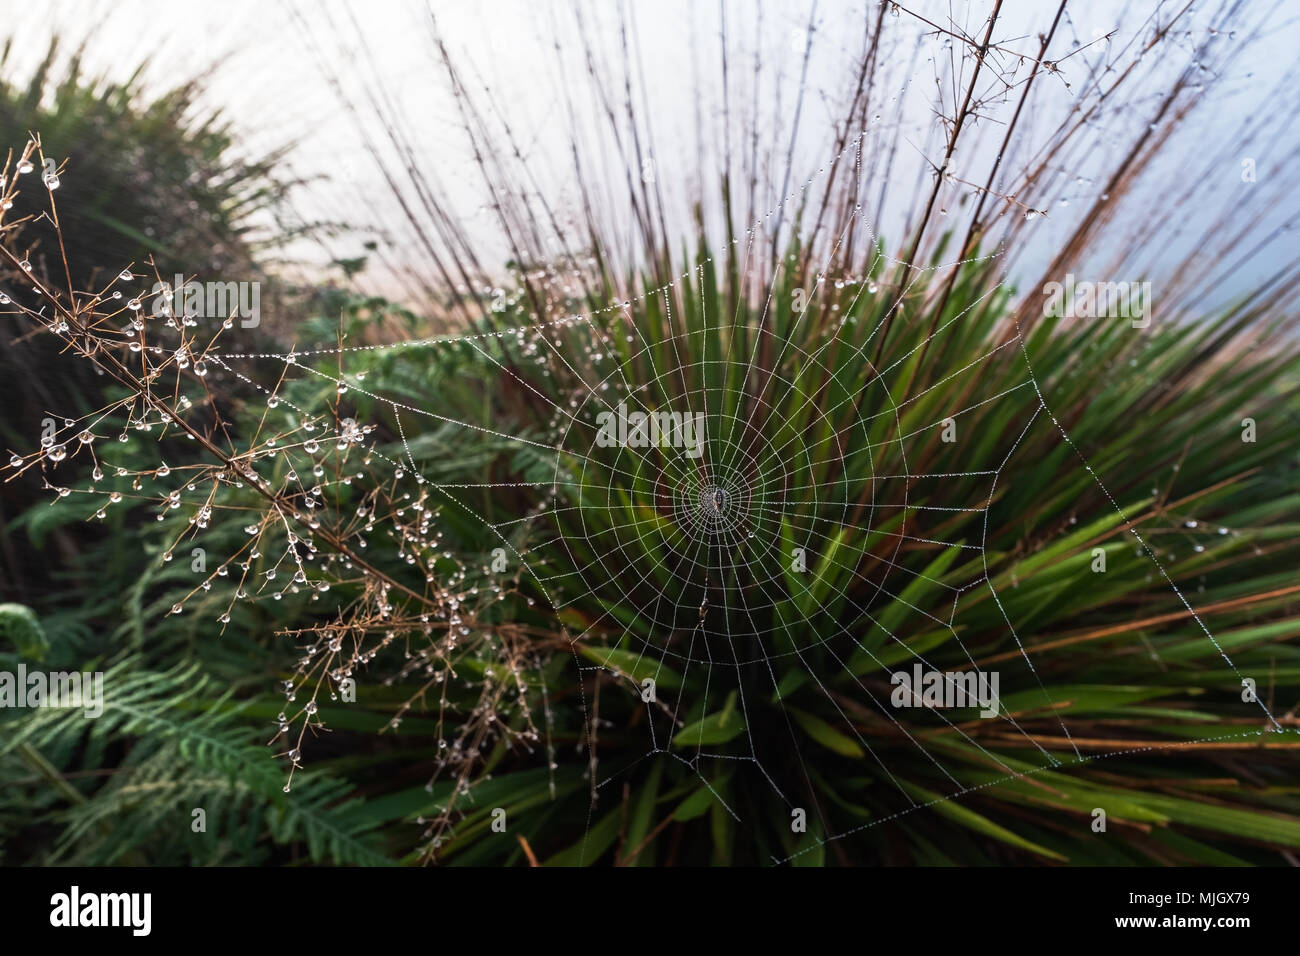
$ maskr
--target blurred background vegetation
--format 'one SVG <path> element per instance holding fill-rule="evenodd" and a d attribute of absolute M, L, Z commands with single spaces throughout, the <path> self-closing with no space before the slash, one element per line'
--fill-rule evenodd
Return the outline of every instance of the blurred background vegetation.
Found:
<path fill-rule="evenodd" d="M 123 84 L 84 74 L 79 51 L 68 52 L 54 39 L 41 63 L 23 83 L 14 81 L 9 44 L 0 55 L 0 133 L 7 148 L 20 148 L 32 133 L 40 133 L 46 154 L 66 168 L 69 159 L 79 174 L 61 180 L 63 237 L 73 285 L 79 289 L 103 289 L 125 268 L 152 275 L 153 267 L 170 282 L 174 274 L 237 275 L 267 281 L 277 251 L 293 234 L 290 227 L 274 228 L 292 183 L 275 178 L 279 154 L 249 162 L 232 156 L 232 130 L 219 115 L 202 112 L 197 102 L 202 80 L 193 79 L 158 97 L 146 97 L 134 77 Z M 0 352 L 0 399 L 7 411 L 0 423 L 7 446 L 19 448 L 31 439 L 30 427 L 51 413 L 80 414 L 103 405 L 103 386 L 91 364 L 61 357 L 58 344 L 34 335 L 10 313 L 0 315 L 0 335 L 23 346 Z M 12 599 L 31 603 L 46 589 L 80 546 L 61 529 L 52 529 L 37 549 L 23 536 L 5 535 L 5 576 L 0 585 Z M 30 225 L 44 210 L 37 196 L 19 192 L 10 221 L 22 223 L 10 238 L 40 272 L 59 274 L 63 256 Z M 30 477 L 3 485 L 0 521 L 15 521 L 40 494 L 40 481 Z"/>
<path fill-rule="evenodd" d="M 343 858 L 377 860 L 334 829 L 341 782 L 285 798 L 282 775 L 255 742 L 254 721 L 232 724 L 221 696 L 266 683 L 244 668 L 284 665 L 269 639 L 225 647 L 205 664 L 205 642 L 155 619 L 158 603 L 173 585 L 154 571 L 160 530 L 138 512 L 117 513 L 103 525 L 88 525 L 74 509 L 51 508 L 39 474 L 6 481 L 0 493 L 0 596 L 1 658 L 11 671 L 19 659 L 55 669 L 114 667 L 150 713 L 119 712 L 82 742 L 75 726 L 64 745 L 42 756 L 29 745 L 7 740 L 0 845 L 3 862 L 255 862 L 267 859 L 269 847 L 282 846 L 286 859 L 310 846 L 317 858 L 330 858 L 324 847 L 343 839 Z M 7 45 L 0 62 L 0 137 L 16 149 L 35 133 L 64 172 L 59 193 L 64 251 L 31 226 L 44 209 L 30 193 L 20 193 L 9 221 L 27 219 L 11 238 L 40 274 L 60 276 L 65 251 L 76 289 L 105 289 L 124 268 L 141 276 L 232 277 L 261 282 L 267 324 L 251 330 L 236 325 L 229 337 L 246 345 L 264 339 L 328 289 L 291 289 L 276 280 L 280 250 L 304 231 L 283 215 L 293 181 L 279 174 L 281 153 L 249 161 L 237 155 L 229 122 L 198 105 L 204 80 L 193 77 L 161 95 L 147 95 L 135 77 L 122 83 L 84 74 L 78 50 L 69 57 L 56 40 L 34 73 L 15 83 Z M 70 357 L 11 313 L 0 314 L 0 396 L 4 443 L 11 448 L 27 447 L 47 417 L 77 416 L 103 406 L 116 389 L 87 361 Z M 155 831 L 155 813 L 176 812 L 197 789 L 212 795 L 227 838 L 198 854 Z M 118 451 L 143 463 L 153 451 L 135 445 Z M 169 793 L 159 804 L 142 798 L 141 787 Z"/>

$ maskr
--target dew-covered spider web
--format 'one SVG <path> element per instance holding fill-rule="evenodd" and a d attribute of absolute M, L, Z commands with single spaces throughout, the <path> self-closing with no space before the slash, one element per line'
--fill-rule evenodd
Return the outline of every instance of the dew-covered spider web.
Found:
<path fill-rule="evenodd" d="M 1043 680 L 1003 597 L 1026 576 L 1052 571 L 1028 559 L 1007 573 L 988 549 L 993 509 L 1029 502 L 1038 489 L 1018 487 L 1006 477 L 1029 434 L 1045 428 L 1060 437 L 1060 468 L 1082 471 L 1121 518 L 1127 548 L 1145 556 L 1156 586 L 1168 587 L 1236 682 L 1243 677 L 1055 414 L 1019 324 L 1009 315 L 1006 335 L 916 385 L 918 365 L 944 362 L 979 310 L 995 306 L 1005 289 L 999 282 L 947 317 L 904 314 L 906 295 L 975 262 L 904 263 L 885 254 L 860 206 L 838 236 L 871 234 L 871 262 L 855 276 L 814 273 L 794 306 L 779 293 L 782 264 L 752 308 L 712 293 L 707 277 L 722 264 L 709 257 L 684 269 L 675 281 L 597 310 L 512 328 L 379 345 L 306 346 L 291 353 L 208 353 L 208 360 L 272 395 L 282 377 L 314 378 L 381 403 L 397 424 L 403 452 L 385 460 L 398 481 L 429 490 L 482 526 L 486 550 L 503 549 L 562 628 L 579 674 L 571 703 L 583 710 L 593 812 L 647 759 L 672 760 L 696 773 L 741 828 L 748 822 L 710 783 L 743 766 L 749 786 L 765 789 L 773 818 L 818 817 L 797 783 L 815 777 L 826 750 L 861 757 L 878 787 L 892 789 L 897 810 L 836 832 L 815 828 L 795 854 L 769 853 L 777 864 L 842 837 L 984 788 L 1129 752 L 1082 745 L 1071 731 L 1067 698 Z M 361 354 L 396 350 L 408 362 L 450 347 L 469 349 L 550 419 L 551 430 L 521 432 L 509 422 L 448 416 L 434 395 L 423 405 L 384 397 L 348 368 Z M 443 482 L 423 473 L 406 435 L 424 424 L 456 428 L 516 444 L 544 473 L 471 485 Z M 590 678 L 599 674 L 632 702 L 645 751 L 606 758 L 600 751 L 601 712 Z M 861 137 L 733 241 L 740 275 L 772 245 L 772 220 L 836 164 L 858 159 Z M 466 501 L 468 489 L 536 492 L 527 512 L 487 516 Z M 931 766 L 943 789 L 925 791 L 892 772 L 890 755 L 903 748 Z M 880 348 L 891 322 L 933 322 L 928 334 L 900 355 Z M 926 703 L 919 678 L 941 672 L 940 695 L 959 685 L 983 690 L 981 701 Z M 1262 698 L 1260 729 L 1143 746 L 1144 751 L 1281 730 Z M 837 728 L 784 701 L 796 693 L 820 695 Z M 966 635 L 994 627 L 1007 637 L 998 653 L 968 647 Z M 1014 400 L 1022 413 L 1009 428 L 980 428 L 991 412 Z M 817 335 L 800 328 L 811 308 L 835 292 Z M 908 277 L 900 290 L 874 278 L 885 272 Z M 1135 654 L 1134 678 L 1156 662 Z M 1025 730 L 1024 714 L 1040 719 L 1038 733 Z M 306 419 L 321 410 L 292 406 Z M 1056 730 L 1041 733 L 1044 712 Z"/>

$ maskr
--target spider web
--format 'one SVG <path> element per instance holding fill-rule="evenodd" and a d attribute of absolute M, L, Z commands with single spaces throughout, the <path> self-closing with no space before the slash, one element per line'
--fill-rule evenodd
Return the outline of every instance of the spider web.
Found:
<path fill-rule="evenodd" d="M 580 671 L 612 674 L 643 702 L 648 749 L 611 772 L 597 773 L 594 704 L 578 681 L 593 775 L 588 830 L 599 797 L 647 758 L 665 756 L 692 770 L 738 824 L 745 822 L 711 784 L 702 767 L 715 760 L 752 764 L 788 812 L 800 806 L 770 766 L 793 764 L 804 779 L 814 769 L 802 751 L 801 715 L 781 705 L 782 723 L 756 721 L 758 691 L 780 705 L 793 690 L 810 683 L 835 708 L 856 745 L 907 805 L 839 833 L 826 833 L 775 864 L 924 808 L 1019 778 L 1104 758 L 1263 734 L 1263 729 L 1097 754 L 1082 752 L 1012 621 L 988 567 L 989 512 L 994 502 L 1017 493 L 1001 479 L 1032 427 L 1051 424 L 1122 520 L 1128 534 L 1238 679 L 1241 674 L 1051 409 L 1034 371 L 1021 330 L 923 389 L 910 389 L 910 370 L 1004 286 L 999 282 L 905 353 L 876 368 L 871 352 L 909 290 L 926 276 L 960 268 L 976 259 L 907 268 L 908 284 L 866 337 L 856 344 L 845 335 L 861 297 L 876 295 L 875 266 L 907 264 L 877 252 L 848 305 L 817 346 L 794 340 L 801 313 L 783 330 L 773 313 L 777 273 L 753 324 L 709 305 L 703 290 L 708 258 L 668 284 L 602 309 L 512 329 L 375 345 L 297 350 L 290 353 L 207 353 L 207 359 L 272 396 L 243 364 L 271 361 L 367 396 L 391 409 L 404 448 L 401 460 L 370 451 L 393 467 L 395 477 L 431 488 L 480 523 L 514 556 L 562 622 Z M 377 395 L 344 369 L 344 359 L 364 352 L 445 348 L 468 346 L 553 410 L 553 444 Z M 931 707 L 899 708 L 872 674 L 941 670 L 925 653 L 953 642 L 980 680 L 992 677 L 962 639 L 962 613 L 990 600 L 1015 647 L 1000 658 L 995 736 Z M 423 418 L 508 440 L 549 458 L 551 480 L 442 484 L 422 474 L 405 436 L 404 418 Z M 963 468 L 928 471 L 924 449 L 945 429 L 959 429 L 983 408 L 1026 390 L 1033 394 L 1029 414 L 1009 438 L 976 436 L 962 445 Z M 914 747 L 951 785 L 951 791 L 926 797 L 896 778 L 878 746 L 856 729 L 853 717 L 866 713 L 891 725 L 897 746 Z M 697 445 L 601 441 L 600 416 L 660 415 L 666 410 L 704 423 Z M 522 377 L 485 347 L 491 338 L 525 341 L 524 352 L 577 383 L 558 399 Z M 523 488 L 550 493 L 529 513 L 491 521 L 462 500 L 457 490 Z M 737 239 L 744 274 L 754 253 L 772 242 L 766 224 L 848 155 L 860 159 L 861 136 Z M 926 734 L 939 727 L 977 750 L 999 776 L 971 783 Z M 1062 737 L 1046 746 L 1020 725 L 1006 698 L 1054 711 Z M 1042 763 L 1016 767 L 980 742 L 999 737 L 1024 741 Z M 844 349 L 872 372 L 865 393 L 836 388 Z M 712 750 L 700 721 L 720 713 L 731 720 L 730 753 Z M 670 335 L 654 340 L 634 317 L 634 307 L 663 309 Z M 931 392 L 965 382 L 969 405 L 929 409 Z M 595 663 L 578 649 L 605 646 L 610 636 L 625 638 L 632 651 Z M 919 572 L 903 562 L 903 549 L 922 546 L 939 559 Z M 587 335 L 586 355 L 574 358 L 562 347 L 561 330 Z M 977 380 L 994 368 L 1009 379 L 989 395 L 978 394 Z M 916 605 L 937 592 L 951 598 L 946 618 Z M 299 358 L 338 357 L 338 376 L 299 362 Z M 672 694 L 701 673 L 703 690 L 699 696 Z M 828 266 L 851 226 L 871 228 L 857 213 L 826 258 Z M 511 538 L 523 525 L 535 543 L 520 551 Z M 777 676 L 780 663 L 798 662 L 795 681 Z M 1262 699 L 1255 697 L 1271 731 L 1283 732 Z M 804 428 L 794 411 L 813 409 L 816 428 Z M 940 489 L 964 506 L 928 504 Z M 823 270 L 808 293 L 809 302 L 825 291 Z M 953 565 L 970 570 L 962 584 L 951 583 Z"/>

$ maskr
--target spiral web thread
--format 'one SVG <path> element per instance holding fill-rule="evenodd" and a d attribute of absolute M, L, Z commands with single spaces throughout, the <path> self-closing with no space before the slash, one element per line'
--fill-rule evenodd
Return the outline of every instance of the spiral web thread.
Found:
<path fill-rule="evenodd" d="M 851 347 L 863 363 L 895 306 L 858 346 L 833 333 L 814 350 L 774 336 L 769 290 L 745 355 L 725 315 L 709 314 L 702 290 L 699 303 L 706 346 L 696 363 L 681 358 L 692 331 L 675 332 L 667 342 L 649 342 L 633 318 L 633 304 L 660 304 L 673 331 L 685 325 L 673 313 L 673 290 L 704 273 L 708 258 L 667 284 L 606 308 L 514 329 L 373 345 L 302 349 L 287 353 L 207 353 L 207 359 L 270 396 L 255 371 L 265 362 L 285 375 L 294 367 L 390 407 L 403 445 L 403 461 L 371 453 L 472 516 L 511 552 L 557 615 L 579 602 L 606 608 L 581 631 L 567 632 L 579 670 L 614 673 L 636 694 L 642 686 L 621 667 L 586 662 L 576 648 L 606 627 L 624 628 L 611 609 L 633 605 L 643 626 L 634 671 L 656 679 L 671 671 L 684 681 L 694 668 L 704 670 L 704 700 L 644 701 L 650 750 L 592 783 L 592 804 L 643 759 L 663 754 L 691 769 L 739 824 L 742 820 L 709 783 L 700 766 L 710 760 L 751 762 L 788 810 L 796 804 L 763 765 L 784 746 L 806 774 L 797 722 L 785 713 L 788 740 L 755 739 L 741 671 L 756 667 L 776 701 L 784 697 L 772 662 L 792 656 L 849 727 L 856 743 L 909 806 L 839 833 L 827 834 L 775 864 L 923 808 L 1038 773 L 1106 758 L 1260 735 L 1254 730 L 1105 753 L 1082 753 L 1057 709 L 1066 756 L 1055 755 L 1024 731 L 1001 702 L 996 720 L 1031 743 L 1042 763 L 1033 769 L 1014 769 L 936 707 L 924 710 L 984 756 L 1003 776 L 974 785 L 962 783 L 885 698 L 862 681 L 843 649 L 864 653 L 875 671 L 939 669 L 872 613 L 878 599 L 908 606 L 923 628 L 947 634 L 977 674 L 984 674 L 955 627 L 962 601 L 986 588 L 1019 652 L 1018 690 L 1036 690 L 1046 708 L 1057 708 L 987 571 L 988 513 L 1006 466 L 1036 422 L 1050 420 L 1199 629 L 1239 680 L 1241 674 L 1052 411 L 1035 375 L 1021 330 L 974 361 L 897 400 L 890 398 L 908 360 L 959 326 L 972 310 L 1003 287 L 1001 281 L 903 355 L 874 372 L 870 397 L 848 430 L 829 424 L 847 400 L 822 408 L 812 389 L 831 349 Z M 552 408 L 560 440 L 554 445 L 376 395 L 342 369 L 347 355 L 374 351 L 433 349 L 466 344 Z M 929 435 L 980 407 L 1025 389 L 1033 390 L 1032 412 L 1014 439 L 971 470 L 870 474 L 873 500 L 864 525 L 849 514 L 863 481 L 800 482 L 799 476 L 873 452 L 896 445 L 906 466 L 906 442 Z M 406 440 L 403 418 L 421 417 L 509 440 L 553 456 L 553 478 L 547 482 L 439 483 L 422 474 Z M 908 792 L 827 686 L 831 676 L 807 661 L 815 648 L 829 654 L 863 705 L 877 711 L 953 785 L 951 791 L 926 800 Z M 703 449 L 620 446 L 609 455 L 597 445 L 596 415 L 656 411 L 653 394 L 674 397 L 676 413 L 705 415 Z M 903 433 L 901 415 L 938 387 L 1019 352 L 1024 377 L 999 392 Z M 511 334 L 547 345 L 549 361 L 581 385 L 559 402 L 498 361 L 482 344 Z M 890 589 L 849 566 L 818 568 L 817 555 L 843 549 L 844 535 L 868 536 L 900 510 L 905 513 L 899 530 L 878 532 L 896 543 L 886 559 Z M 711 714 L 732 694 L 748 754 L 714 753 L 704 746 L 682 748 L 670 739 L 690 714 Z M 981 559 L 984 571 L 957 587 L 895 562 L 903 542 L 932 545 Z M 806 618 L 785 619 L 789 606 L 769 599 L 791 556 L 780 547 L 792 540 L 809 555 L 804 581 L 831 589 Z M 553 502 L 525 514 L 491 522 L 455 495 L 458 489 L 549 489 Z M 764 227 L 790 202 L 848 156 L 860 157 L 861 135 L 742 235 L 742 275 L 755 249 L 772 241 Z M 832 439 L 811 445 L 780 421 L 781 406 L 792 399 L 813 404 Z M 608 349 L 587 369 L 571 360 L 545 333 L 563 328 L 591 330 L 592 342 Z M 923 520 L 930 513 L 976 515 L 978 542 L 927 536 Z M 913 489 L 961 480 L 982 488 L 967 507 L 928 506 Z M 905 596 L 912 584 L 951 593 L 951 612 L 945 620 L 910 604 Z M 630 360 L 624 360 L 595 320 L 615 316 L 625 328 Z M 787 348 L 797 350 L 800 371 L 788 379 L 769 374 L 754 386 L 752 368 L 780 370 Z M 841 608 L 827 633 L 808 637 L 820 606 L 831 600 Z M 860 620 L 883 632 L 887 642 L 873 650 L 856 637 L 850 625 Z M 895 303 L 927 273 L 960 268 L 972 259 L 908 269 L 909 283 Z M 508 536 L 523 523 L 542 537 L 521 553 Z M 892 481 L 903 489 L 902 502 L 874 501 L 875 487 Z M 322 355 L 339 358 L 338 376 L 297 362 Z M 899 428 L 888 441 L 872 441 L 871 428 L 882 417 Z M 1262 699 L 1256 698 L 1269 732 L 1284 732 Z M 765 647 L 779 632 L 793 647 L 769 654 Z M 728 342 L 722 354 L 708 354 L 709 332 Z M 827 582 L 821 574 L 848 569 L 848 583 Z M 874 287 L 864 278 L 845 314 Z M 660 544 L 648 566 L 643 541 L 647 535 Z M 778 359 L 759 362 L 759 348 L 778 349 Z M 643 515 L 631 522 L 610 523 L 604 515 Z M 648 587 L 655 597 L 637 605 L 631 596 Z M 721 374 L 722 387 L 707 387 L 709 369 Z M 590 722 L 590 704 L 581 680 L 581 707 Z M 649 364 L 654 376 L 638 380 L 635 367 Z M 655 574 L 666 574 L 676 591 L 658 586 Z M 826 276 L 818 275 L 808 299 L 818 295 Z M 877 263 L 903 264 L 877 251 Z M 279 397 L 306 418 L 312 414 Z M 672 357 L 663 368 L 654 356 Z"/>

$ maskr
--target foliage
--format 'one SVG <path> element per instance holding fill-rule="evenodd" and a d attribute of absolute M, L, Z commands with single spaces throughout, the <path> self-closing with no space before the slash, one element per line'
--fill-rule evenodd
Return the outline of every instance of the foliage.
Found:
<path fill-rule="evenodd" d="M 18 51 L 7 43 L 0 55 L 0 143 L 22 143 L 39 130 L 42 149 L 32 156 L 34 179 L 43 175 L 47 163 L 58 172 L 63 211 L 60 247 L 40 228 L 43 205 L 29 191 L 14 191 L 6 218 L 6 239 L 47 283 L 102 290 L 127 266 L 153 282 L 154 269 L 170 283 L 177 272 L 206 279 L 266 281 L 268 260 L 299 232 L 287 217 L 285 198 L 294 184 L 279 172 L 282 151 L 249 160 L 240 155 L 228 120 L 201 107 L 202 79 L 190 79 L 160 93 L 146 86 L 147 60 L 124 83 L 86 74 L 80 49 L 70 52 L 56 37 L 32 72 L 19 81 L 13 64 Z M 0 438 L 8 448 L 21 448 L 38 436 L 43 420 L 56 414 L 82 413 L 102 405 L 104 380 L 89 364 L 67 360 L 53 343 L 41 338 L 27 341 L 27 328 L 10 313 L 0 313 L 0 336 L 24 346 L 0 352 L 0 400 L 7 412 L 0 420 Z M 62 535 L 47 548 L 26 548 L 22 539 L 13 539 L 1 585 L 10 597 L 34 602 L 75 543 Z M 9 524 L 40 498 L 40 485 L 22 480 L 4 484 L 0 507 Z M 23 282 L 17 269 L 0 267 L 0 292 L 14 294 Z"/>
<path fill-rule="evenodd" d="M 911 194 L 898 248 L 887 247 L 864 210 L 862 169 L 886 171 L 873 213 L 885 206 L 892 152 L 864 150 L 886 7 L 881 4 L 844 111 L 832 123 L 835 162 L 791 192 L 792 156 L 740 152 L 700 175 L 689 246 L 667 228 L 662 190 L 644 177 L 632 93 L 626 125 L 603 103 L 627 167 L 626 209 L 609 209 L 575 131 L 571 149 L 586 229 L 571 230 L 509 183 L 523 154 L 508 123 L 499 137 L 443 43 L 437 47 L 511 251 L 505 279 L 480 264 L 473 242 L 401 148 L 428 230 L 430 301 L 417 309 L 323 290 L 316 314 L 257 346 L 162 316 L 132 315 L 141 279 L 103 266 L 104 228 L 185 260 L 191 232 L 160 233 L 156 206 L 180 200 L 219 217 L 215 244 L 244 242 L 242 210 L 263 200 L 262 167 L 239 166 L 233 187 L 189 174 L 223 162 L 225 132 L 184 129 L 191 90 L 115 117 L 99 142 L 113 163 L 158 122 L 160 180 L 124 218 L 104 213 L 92 181 L 43 193 L 8 166 L 5 196 L 52 215 L 43 223 L 2 218 L 15 327 L 104 375 L 101 397 L 71 409 L 39 449 L 16 433 L 6 479 L 35 483 L 50 496 L 5 527 L 58 570 L 32 605 L 47 641 L 42 667 L 105 673 L 105 715 L 56 710 L 0 713 L 0 826 L 7 862 L 594 864 L 1270 864 L 1300 850 L 1300 797 L 1294 775 L 1300 617 L 1296 604 L 1300 360 L 1285 271 L 1226 308 L 1150 325 L 1047 317 L 1037 289 L 1010 289 L 999 254 L 1030 248 L 1052 188 L 1036 158 L 1014 173 L 1001 165 L 1021 112 L 1017 105 L 984 186 L 956 179 L 975 206 L 966 232 L 933 225 L 957 189 L 947 164 L 963 131 L 990 47 L 962 39 L 936 106 L 945 164 Z M 621 401 L 647 410 L 699 407 L 708 425 L 703 467 L 742 461 L 763 483 L 766 517 L 722 543 L 697 534 L 743 492 L 715 487 L 681 456 L 650 448 L 631 469 L 623 450 L 593 442 L 597 415 Z M 994 667 L 1009 677 L 998 718 L 885 709 L 893 672 L 917 661 L 942 671 Z M 1098 230 L 1157 154 L 1144 124 L 1095 208 L 1054 251 L 1048 278 L 1119 246 Z M 131 97 L 73 86 L 16 163 L 68 136 L 85 144 L 93 112 Z M 1117 112 L 1129 71 L 1099 58 L 1079 98 Z M 1034 146 L 1054 162 L 1102 135 L 1071 113 Z M 0 671 L 34 652 L 30 614 L 5 607 Z M 1000 80 L 1028 97 L 1052 37 Z M 1181 117 L 1185 76 L 1164 90 L 1123 92 Z M 786 201 L 764 216 L 754 184 L 784 166 Z M 29 274 L 20 263 L 81 230 L 86 241 Z M 65 196 L 89 221 L 48 228 Z M 1090 826 L 1099 808 L 1122 839 L 1100 839 Z M 705 574 L 681 574 L 695 548 L 706 557 Z M 1194 274 L 1199 249 L 1169 274 Z M 589 55 L 594 103 L 606 95 Z M 64 275 L 51 294 L 30 279 Z M 784 560 L 802 547 L 807 574 Z M 1158 26 L 1151 50 L 1182 14 Z"/>

